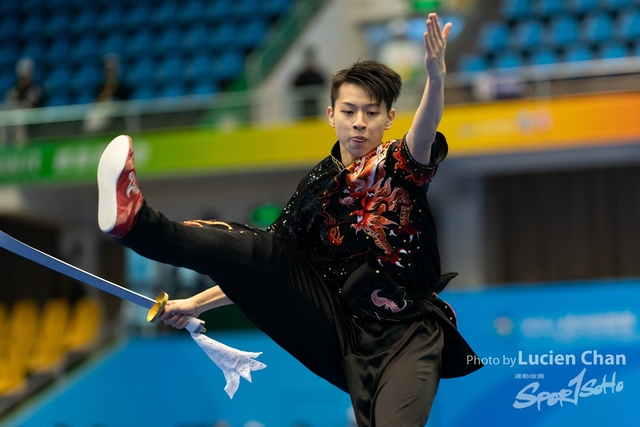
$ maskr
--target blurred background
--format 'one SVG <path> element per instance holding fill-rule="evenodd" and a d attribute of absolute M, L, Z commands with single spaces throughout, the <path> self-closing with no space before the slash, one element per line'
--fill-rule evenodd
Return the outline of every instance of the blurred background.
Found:
<path fill-rule="evenodd" d="M 640 219 L 640 0 L 0 0 L 0 229 L 38 249 L 150 297 L 166 290 L 172 298 L 187 297 L 214 284 L 206 277 L 143 259 L 98 232 L 95 176 L 99 155 L 110 140 L 123 132 L 133 137 L 138 175 L 146 200 L 174 220 L 215 219 L 268 227 L 308 169 L 328 154 L 336 136 L 326 121 L 329 75 L 361 59 L 383 60 L 402 75 L 404 82 L 396 122 L 385 138 L 400 138 L 408 129 L 425 84 L 423 35 L 425 18 L 433 10 L 454 27 L 447 49 L 446 107 L 440 129 L 450 142 L 449 156 L 428 191 L 438 228 L 444 270 L 461 273 L 442 295 L 458 312 L 461 331 L 488 366 L 474 375 L 442 382 L 428 426 L 536 426 L 595 425 L 606 422 L 635 427 L 640 411 L 632 399 L 640 393 L 640 333 Z M 3 251 L 0 255 L 0 426 L 34 426 L 335 427 L 352 425 L 349 397 L 314 377 L 252 326 L 233 306 L 203 314 L 211 337 L 248 351 L 265 351 L 260 359 L 270 367 L 257 373 L 229 401 L 220 372 L 185 333 L 146 322 L 145 311 Z M 550 355 L 575 356 L 575 363 L 549 364 Z M 570 401 L 548 395 L 563 390 L 574 390 Z"/>

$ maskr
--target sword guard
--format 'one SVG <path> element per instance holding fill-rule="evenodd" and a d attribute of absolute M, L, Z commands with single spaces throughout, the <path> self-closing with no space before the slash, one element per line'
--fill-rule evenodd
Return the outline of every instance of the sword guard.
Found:
<path fill-rule="evenodd" d="M 156 303 L 152 306 L 147 315 L 147 322 L 154 322 L 160 315 L 163 311 L 169 298 L 168 294 L 165 292 L 161 292 L 155 299 Z"/>
<path fill-rule="evenodd" d="M 154 322 L 160 315 L 164 310 L 169 298 L 168 294 L 165 292 L 161 292 L 156 298 L 156 303 L 152 306 L 147 315 L 147 322 Z M 189 316 L 189 324 L 185 327 L 189 332 L 198 334 L 206 332 L 203 321 L 199 319 Z"/>

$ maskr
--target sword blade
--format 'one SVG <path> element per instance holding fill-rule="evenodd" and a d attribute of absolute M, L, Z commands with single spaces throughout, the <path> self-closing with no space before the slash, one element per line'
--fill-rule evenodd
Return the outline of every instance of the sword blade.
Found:
<path fill-rule="evenodd" d="M 0 231 L 0 246 L 16 254 L 69 277 L 128 301 L 140 306 L 150 309 L 156 302 L 155 300 L 118 285 L 83 270 L 36 249 L 10 236 L 4 232 Z"/>

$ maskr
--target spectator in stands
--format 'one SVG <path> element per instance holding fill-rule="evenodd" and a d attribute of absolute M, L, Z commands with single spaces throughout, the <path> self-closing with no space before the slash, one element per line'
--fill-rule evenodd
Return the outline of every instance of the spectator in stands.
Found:
<path fill-rule="evenodd" d="M 18 61 L 16 67 L 17 81 L 15 86 L 6 93 L 3 109 L 8 110 L 22 109 L 39 107 L 42 103 L 43 95 L 41 88 L 35 82 L 33 78 L 34 74 L 34 61 L 29 58 L 23 58 Z M 26 125 L 17 125 L 2 128 L 0 142 L 4 145 L 12 143 L 16 145 L 24 145 L 28 138 L 28 133 Z"/>
<path fill-rule="evenodd" d="M 145 257 L 161 262 L 192 269 L 211 277 L 218 285 L 186 299 L 169 301 L 161 317 L 167 324 L 183 329 L 189 321 L 188 315 L 198 316 L 204 311 L 234 303 L 258 327 L 313 372 L 350 395 L 358 427 L 390 426 L 425 427 L 440 379 L 467 375 L 483 365 L 457 330 L 454 310 L 437 296 L 455 274 L 442 274 L 434 221 L 427 198 L 427 189 L 448 151 L 446 137 L 437 131 L 444 109 L 445 49 L 451 27 L 450 23 L 441 28 L 436 14 L 430 14 L 426 22 L 424 67 L 428 77 L 419 106 L 404 137 L 382 143 L 385 131 L 391 128 L 395 118 L 394 104 L 401 90 L 401 77 L 386 65 L 375 61 L 360 61 L 334 74 L 331 79 L 331 102 L 326 115 L 338 138 L 329 154 L 306 175 L 276 221 L 266 231 L 241 224 L 209 220 L 173 222 L 147 204 L 137 183 L 131 137 L 122 135 L 114 139 L 103 153 L 98 168 L 99 192 L 98 223 L 102 230 Z"/>
<path fill-rule="evenodd" d="M 96 95 L 96 102 L 117 101 L 128 100 L 130 97 L 130 90 L 121 78 L 120 67 L 120 57 L 114 53 L 110 53 L 104 56 L 103 64 L 104 80 L 98 88 Z"/>
<path fill-rule="evenodd" d="M 103 80 L 96 92 L 95 102 L 90 109 L 85 119 L 84 126 L 85 130 L 89 132 L 99 132 L 105 130 L 111 121 L 114 113 L 114 108 L 111 104 L 112 101 L 124 101 L 130 98 L 131 91 L 121 77 L 120 66 L 120 57 L 114 53 L 110 53 L 104 56 L 103 67 Z"/>
<path fill-rule="evenodd" d="M 325 78 L 323 74 L 319 69 L 317 64 L 315 50 L 313 47 L 308 47 L 304 52 L 303 67 L 292 82 L 293 87 L 299 90 L 300 104 L 300 108 L 299 113 L 301 117 L 313 117 L 319 115 L 319 99 L 323 89 L 322 86 L 325 82 Z"/>

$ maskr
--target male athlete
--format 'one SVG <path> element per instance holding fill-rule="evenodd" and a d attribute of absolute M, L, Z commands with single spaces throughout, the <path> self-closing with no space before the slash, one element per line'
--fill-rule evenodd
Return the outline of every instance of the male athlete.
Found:
<path fill-rule="evenodd" d="M 425 426 L 440 379 L 466 375 L 480 367 L 466 362 L 474 353 L 457 331 L 455 316 L 447 303 L 436 296 L 450 278 L 441 274 L 435 227 L 425 192 L 439 164 L 447 155 L 447 141 L 437 130 L 443 113 L 445 68 L 444 55 L 451 24 L 440 27 L 436 14 L 430 14 L 426 22 L 425 47 L 426 86 L 411 127 L 402 139 L 382 143 L 384 132 L 392 126 L 395 116 L 393 106 L 402 88 L 400 76 L 381 62 L 361 61 L 331 76 L 331 103 L 326 112 L 338 139 L 330 153 L 303 178 L 278 219 L 266 231 L 242 225 L 211 220 L 173 222 L 148 206 L 142 197 L 135 174 L 131 139 L 125 135 L 115 138 L 104 152 L 98 170 L 99 196 L 99 224 L 102 230 L 142 255 L 161 262 L 189 268 L 211 277 L 217 285 L 188 299 L 169 301 L 161 318 L 168 324 L 178 328 L 186 327 L 187 315 L 198 316 L 204 311 L 234 302 L 253 323 L 313 372 L 350 394 L 359 427 Z"/>

